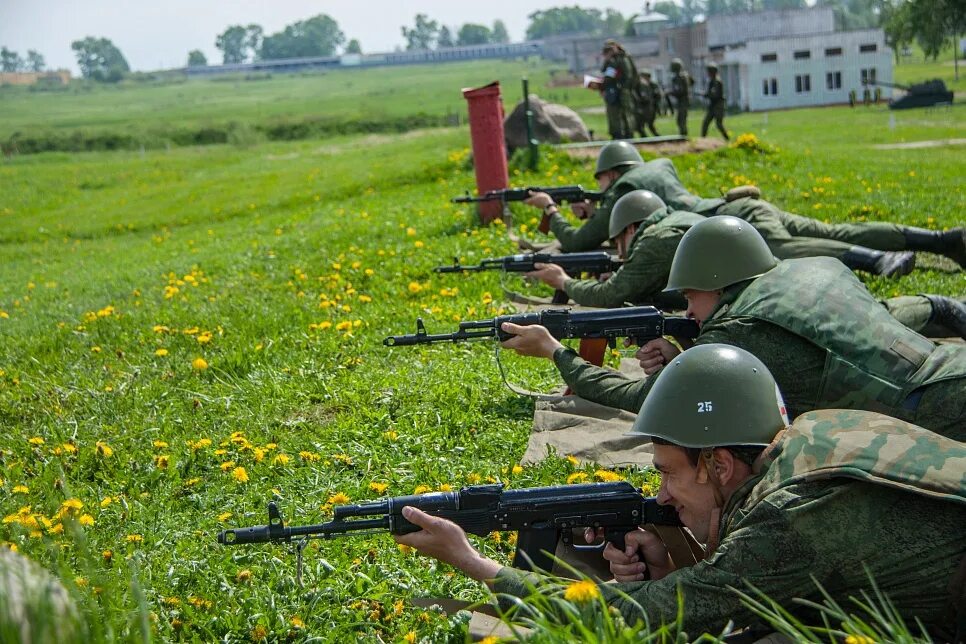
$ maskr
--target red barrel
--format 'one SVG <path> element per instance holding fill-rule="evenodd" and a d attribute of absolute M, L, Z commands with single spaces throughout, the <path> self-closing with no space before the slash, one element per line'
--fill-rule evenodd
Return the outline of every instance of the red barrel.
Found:
<path fill-rule="evenodd" d="M 504 114 L 499 83 L 495 81 L 483 87 L 462 89 L 463 96 L 467 100 L 472 143 L 472 149 L 478 194 L 483 194 L 488 191 L 507 188 L 509 183 L 506 151 L 503 126 Z M 503 204 L 499 201 L 478 203 L 481 221 L 486 224 L 502 216 Z"/>

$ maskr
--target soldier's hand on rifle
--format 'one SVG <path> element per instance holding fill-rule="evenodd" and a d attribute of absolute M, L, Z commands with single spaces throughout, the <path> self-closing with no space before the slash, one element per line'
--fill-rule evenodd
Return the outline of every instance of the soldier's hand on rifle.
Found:
<path fill-rule="evenodd" d="M 555 203 L 553 199 L 546 193 L 542 192 L 534 192 L 530 191 L 531 196 L 522 203 L 524 203 L 544 210 L 549 206 Z"/>
<path fill-rule="evenodd" d="M 494 561 L 483 557 L 469 542 L 464 530 L 451 521 L 430 515 L 416 508 L 409 506 L 402 509 L 403 518 L 422 528 L 422 530 L 404 535 L 394 535 L 394 539 L 399 543 L 414 548 L 421 553 L 458 568 L 468 576 L 478 581 L 493 580 L 502 566 Z"/>
<path fill-rule="evenodd" d="M 580 219 L 587 219 L 592 215 L 595 209 L 595 205 L 587 199 L 583 201 L 580 201 L 571 203 L 571 211 Z"/>
<path fill-rule="evenodd" d="M 680 354 L 680 350 L 664 338 L 656 338 L 646 343 L 636 352 L 635 357 L 640 361 L 640 365 L 647 375 L 651 375 L 655 373 L 671 361 L 675 357 Z"/>
<path fill-rule="evenodd" d="M 675 569 L 666 546 L 658 536 L 641 528 L 625 534 L 625 547 L 622 551 L 609 542 L 603 552 L 603 557 L 610 562 L 610 569 L 617 582 L 641 581 L 646 579 L 655 580 L 661 579 Z"/>
<path fill-rule="evenodd" d="M 515 334 L 513 338 L 501 343 L 502 347 L 514 350 L 520 355 L 552 359 L 555 351 L 563 346 L 559 341 L 555 339 L 545 327 L 538 325 L 522 326 L 506 322 L 501 327 L 504 332 Z"/>
<path fill-rule="evenodd" d="M 540 262 L 533 264 L 536 270 L 525 273 L 526 277 L 534 278 L 538 279 L 554 289 L 563 290 L 565 282 L 571 279 L 564 270 L 563 268 L 556 264 L 545 264 Z"/>

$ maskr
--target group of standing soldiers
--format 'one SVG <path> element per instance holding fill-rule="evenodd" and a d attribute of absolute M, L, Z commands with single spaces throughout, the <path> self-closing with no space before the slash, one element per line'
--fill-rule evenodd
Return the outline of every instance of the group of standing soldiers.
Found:
<path fill-rule="evenodd" d="M 684 67 L 681 59 L 675 58 L 669 63 L 672 74 L 670 90 L 665 94 L 660 85 L 654 81 L 650 70 L 638 71 L 631 57 L 617 41 L 607 40 L 602 51 L 604 58 L 601 70 L 603 77 L 601 92 L 605 102 L 609 133 L 612 139 L 625 139 L 634 137 L 635 130 L 641 137 L 648 136 L 648 130 L 652 136 L 660 136 L 655 126 L 656 116 L 665 114 L 665 108 L 676 115 L 676 120 L 680 136 L 688 136 L 687 117 L 694 80 Z M 725 139 L 730 139 L 723 123 L 725 108 L 724 85 L 718 77 L 718 66 L 710 62 L 706 67 L 709 82 L 703 97 L 707 100 L 707 111 L 702 127 L 702 136 L 706 136 L 708 128 L 713 120 Z"/>

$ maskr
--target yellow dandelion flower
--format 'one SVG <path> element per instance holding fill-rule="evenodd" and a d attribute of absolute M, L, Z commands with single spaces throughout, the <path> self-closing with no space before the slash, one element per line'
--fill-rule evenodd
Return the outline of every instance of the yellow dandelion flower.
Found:
<path fill-rule="evenodd" d="M 5 311 L 0 310 L 0 318 L 5 319 L 9 319 L 9 314 Z"/>
<path fill-rule="evenodd" d="M 407 545 L 403 544 L 397 544 L 398 549 L 402 554 L 407 555 L 414 553 L 415 549 Z"/>
<path fill-rule="evenodd" d="M 568 476 L 567 480 L 567 484 L 573 484 L 582 482 L 586 480 L 589 476 L 584 472 L 577 472 Z"/>
<path fill-rule="evenodd" d="M 422 285 L 417 282 L 413 281 L 408 284 L 408 289 L 411 294 L 416 294 L 422 291 L 423 289 Z"/>
<path fill-rule="evenodd" d="M 303 629 L 305 626 L 304 621 L 298 616 L 291 616 L 289 622 L 293 628 L 298 629 Z"/>
<path fill-rule="evenodd" d="M 444 492 L 449 492 L 453 489 L 451 485 L 446 483 L 440 485 L 439 490 L 439 491 Z"/>
<path fill-rule="evenodd" d="M 595 478 L 600 481 L 605 482 L 613 482 L 620 481 L 624 480 L 623 477 L 616 473 L 608 470 L 596 470 L 594 473 Z"/>
<path fill-rule="evenodd" d="M 342 492 L 337 492 L 329 497 L 327 502 L 331 505 L 342 505 L 346 504 L 350 502 L 350 497 Z"/>
<path fill-rule="evenodd" d="M 399 438 L 398 432 L 391 430 L 382 433 L 383 438 L 390 441 L 395 441 Z"/>
<path fill-rule="evenodd" d="M 595 582 L 588 579 L 584 579 L 570 583 L 564 591 L 564 598 L 569 601 L 581 603 L 591 601 L 600 597 L 600 591 Z"/>
<path fill-rule="evenodd" d="M 223 523 L 230 519 L 232 515 L 232 512 L 224 512 L 220 514 L 219 514 L 217 518 L 218 522 Z"/>
<path fill-rule="evenodd" d="M 581 464 L 579 461 L 575 456 L 571 455 L 566 455 L 566 459 L 572 466 L 577 467 Z"/>
<path fill-rule="evenodd" d="M 433 491 L 431 486 L 425 485 L 418 485 L 414 490 L 413 494 L 418 495 Z"/>
<path fill-rule="evenodd" d="M 61 505 L 61 510 L 69 514 L 77 511 L 83 508 L 84 506 L 83 502 L 79 499 L 75 498 L 71 498 L 64 501 Z"/>
<path fill-rule="evenodd" d="M 351 330 L 352 326 L 352 322 L 348 321 L 343 321 L 338 323 L 335 327 L 337 331 L 342 331 Z"/>
<path fill-rule="evenodd" d="M 155 356 L 159 357 L 163 357 L 168 355 L 169 351 L 168 350 L 163 348 L 159 348 L 154 352 Z"/>
<path fill-rule="evenodd" d="M 482 297 L 482 303 L 485 305 L 492 303 L 493 299 L 493 295 L 489 292 L 485 292 Z"/>
<path fill-rule="evenodd" d="M 108 549 L 109 550 L 104 550 L 102 553 L 102 557 L 105 563 L 110 564 L 113 558 L 113 553 L 112 551 Z"/>
<path fill-rule="evenodd" d="M 166 469 L 170 462 L 170 457 L 167 455 L 159 455 L 155 457 L 155 465 L 157 469 Z"/>
<path fill-rule="evenodd" d="M 39 446 L 45 444 L 45 439 L 41 437 L 33 437 L 29 439 L 28 438 L 28 443 L 32 445 Z"/>
<path fill-rule="evenodd" d="M 208 369 L 208 364 L 206 360 L 201 357 L 197 357 L 191 362 L 193 369 L 200 371 Z"/>
<path fill-rule="evenodd" d="M 408 227 L 406 231 L 407 236 L 415 236 L 417 233 L 416 229 L 412 227 Z"/>
<path fill-rule="evenodd" d="M 139 543 L 143 542 L 143 536 L 139 534 L 128 534 L 125 538 L 126 542 L 131 543 Z"/>
<path fill-rule="evenodd" d="M 369 485 L 369 489 L 377 494 L 383 494 L 388 488 L 388 484 L 379 482 L 371 482 Z"/>
<path fill-rule="evenodd" d="M 519 465 L 514 465 L 512 468 L 512 474 L 517 475 L 515 474 L 520 474 L 523 472 L 523 468 Z"/>
<path fill-rule="evenodd" d="M 290 457 L 285 454 L 279 454 L 274 457 L 273 462 L 272 460 L 273 465 L 278 465 L 282 466 L 287 465 L 290 461 Z"/>
<path fill-rule="evenodd" d="M 241 483 L 245 483 L 249 481 L 249 477 L 244 467 L 236 467 L 232 472 L 232 476 L 237 482 Z"/>
<path fill-rule="evenodd" d="M 363 303 L 367 303 L 372 302 L 372 298 L 370 296 L 366 295 L 363 294 L 358 297 L 359 302 Z"/>
<path fill-rule="evenodd" d="M 227 461 L 220 464 L 220 469 L 224 472 L 226 472 L 231 469 L 236 465 L 235 461 Z"/>
<path fill-rule="evenodd" d="M 100 504 L 100 508 L 107 508 L 112 502 L 112 497 L 108 496 L 106 496 L 101 500 Z"/>
<path fill-rule="evenodd" d="M 15 494 L 28 494 L 29 490 L 28 486 L 20 484 L 13 487 L 12 492 Z"/>
<path fill-rule="evenodd" d="M 95 447 L 96 454 L 104 458 L 110 458 L 114 453 L 113 449 L 106 443 L 102 441 L 97 441 Z"/>
<path fill-rule="evenodd" d="M 78 519 L 79 523 L 83 526 L 93 526 L 95 522 L 94 517 L 89 514 L 83 514 Z"/>
<path fill-rule="evenodd" d="M 206 331 L 200 334 L 196 337 L 196 341 L 201 344 L 206 344 L 211 342 L 212 338 L 212 332 Z"/>
<path fill-rule="evenodd" d="M 480 475 L 472 472 L 467 475 L 466 479 L 469 484 L 477 484 L 482 480 Z"/>
<path fill-rule="evenodd" d="M 236 575 L 236 582 L 243 583 L 250 581 L 252 574 L 250 570 L 246 569 L 239 571 Z"/>
<path fill-rule="evenodd" d="M 250 636 L 253 641 L 260 641 L 267 638 L 268 634 L 268 629 L 263 625 L 259 624 L 254 627 L 251 631 Z M 281 235 L 281 229 L 276 229 L 276 235 Z"/>
<path fill-rule="evenodd" d="M 417 637 L 415 631 L 408 631 L 403 637 L 404 642 L 408 644 L 415 644 Z"/>
<path fill-rule="evenodd" d="M 423 241 L 419 240 L 418 240 L 414 242 L 414 247 L 418 249 L 424 247 L 425 245 Z"/>
<path fill-rule="evenodd" d="M 301 459 L 307 462 L 315 462 L 320 460 L 321 456 L 316 453 L 308 451 L 300 451 L 299 455 Z"/>

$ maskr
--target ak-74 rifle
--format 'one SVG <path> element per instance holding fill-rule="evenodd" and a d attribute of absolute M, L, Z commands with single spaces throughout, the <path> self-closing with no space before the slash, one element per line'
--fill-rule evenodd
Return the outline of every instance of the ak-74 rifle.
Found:
<path fill-rule="evenodd" d="M 617 338 L 630 338 L 634 344 L 640 345 L 650 340 L 667 335 L 684 340 L 692 340 L 698 336 L 700 329 L 693 319 L 678 317 L 667 317 L 655 307 L 648 306 L 582 311 L 573 312 L 569 309 L 546 309 L 542 311 L 501 316 L 483 320 L 460 322 L 458 330 L 452 333 L 428 334 L 421 318 L 417 318 L 417 330 L 415 334 L 386 337 L 383 342 L 386 346 L 406 346 L 444 342 L 451 342 L 494 337 L 503 342 L 514 336 L 502 330 L 502 324 L 507 322 L 521 326 L 538 325 L 544 326 L 556 339 L 577 338 L 586 339 L 593 338 L 606 339 L 612 348 L 616 345 Z"/>
<path fill-rule="evenodd" d="M 533 193 L 542 192 L 550 196 L 554 203 L 570 203 L 586 201 L 598 202 L 603 199 L 605 191 L 589 191 L 578 185 L 569 185 L 556 187 L 534 187 L 491 190 L 479 196 L 471 196 L 467 190 L 466 196 L 451 198 L 452 203 L 472 203 L 494 201 L 500 201 L 504 203 L 527 200 Z M 544 234 L 549 232 L 550 218 L 545 213 L 537 229 Z"/>
<path fill-rule="evenodd" d="M 454 263 L 450 266 L 438 266 L 433 270 L 438 273 L 477 272 L 492 270 L 500 270 L 506 272 L 529 272 L 534 270 L 537 263 L 560 265 L 568 275 L 577 278 L 581 273 L 602 274 L 618 270 L 624 263 L 605 251 L 587 252 L 554 254 L 544 253 L 529 253 L 482 259 L 479 265 L 461 265 L 458 258 L 454 258 Z M 561 305 L 566 304 L 570 298 L 565 291 L 557 289 L 551 303 Z"/>
<path fill-rule="evenodd" d="M 513 564 L 516 568 L 550 570 L 554 551 L 559 540 L 578 549 L 602 549 L 608 541 L 623 549 L 625 534 L 644 524 L 682 526 L 674 507 L 658 505 L 654 497 L 644 497 L 641 490 L 625 481 L 505 490 L 501 484 L 469 486 L 455 492 L 442 492 L 395 497 L 354 505 L 336 506 L 333 521 L 314 525 L 286 526 L 274 501 L 268 504 L 269 522 L 265 525 L 225 530 L 218 534 L 218 542 L 227 545 L 298 541 L 301 549 L 307 539 L 328 539 L 352 533 L 365 534 L 383 532 L 400 535 L 421 530 L 402 516 L 402 508 L 410 506 L 454 522 L 468 533 L 483 536 L 495 531 L 518 531 L 517 549 Z M 595 545 L 578 545 L 573 543 L 573 529 L 590 527 L 603 531 L 603 542 Z"/>

